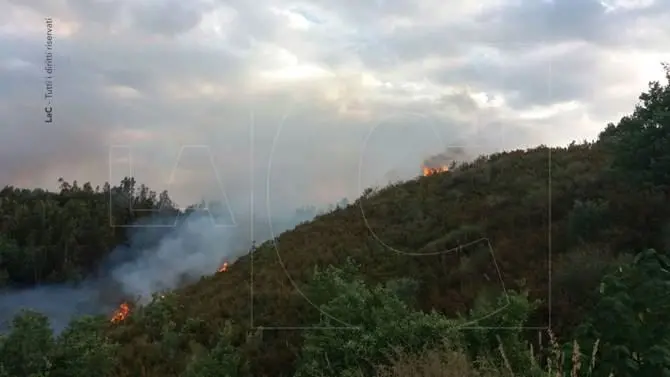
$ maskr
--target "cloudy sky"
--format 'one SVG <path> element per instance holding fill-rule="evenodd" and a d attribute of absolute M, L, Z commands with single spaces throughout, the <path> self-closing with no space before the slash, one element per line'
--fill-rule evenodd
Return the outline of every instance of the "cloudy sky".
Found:
<path fill-rule="evenodd" d="M 607 124 L 630 110 L 648 81 L 662 78 L 661 61 L 669 61 L 670 0 L 343 0 L 335 1 L 229 0 L 0 0 L 0 185 L 55 187 L 57 177 L 96 183 L 119 180 L 130 172 L 156 190 L 169 189 L 180 204 L 225 191 L 229 201 L 246 206 L 252 186 L 258 203 L 264 203 L 269 193 L 273 208 L 291 208 L 304 204 L 331 203 L 345 196 L 354 197 L 367 185 L 418 175 L 421 160 L 454 145 L 479 153 L 541 144 L 558 145 L 593 137 Z M 53 123 L 44 123 L 46 17 L 53 18 Z"/>

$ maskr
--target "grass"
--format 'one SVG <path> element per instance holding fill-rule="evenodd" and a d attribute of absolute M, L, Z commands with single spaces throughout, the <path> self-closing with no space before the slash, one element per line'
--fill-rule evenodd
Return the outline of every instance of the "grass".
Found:
<path fill-rule="evenodd" d="M 513 371 L 504 347 L 500 343 L 498 350 L 501 362 L 497 363 L 488 359 L 471 360 L 462 350 L 446 345 L 435 348 L 430 348 L 417 355 L 401 352 L 397 352 L 390 365 L 382 365 L 377 368 L 376 377 L 510 377 L 529 376 L 538 377 L 542 376 L 551 377 L 572 377 L 591 376 L 596 366 L 596 358 L 599 348 L 599 339 L 595 342 L 589 363 L 585 365 L 583 361 L 584 356 L 580 351 L 579 344 L 574 340 L 572 352 L 569 356 L 570 360 L 566 360 L 566 354 L 562 352 L 554 334 L 548 330 L 549 339 L 548 354 L 542 366 L 537 362 L 538 358 L 531 344 L 528 350 L 531 364 L 523 370 Z M 615 377 L 614 373 L 610 373 L 608 377 Z"/>

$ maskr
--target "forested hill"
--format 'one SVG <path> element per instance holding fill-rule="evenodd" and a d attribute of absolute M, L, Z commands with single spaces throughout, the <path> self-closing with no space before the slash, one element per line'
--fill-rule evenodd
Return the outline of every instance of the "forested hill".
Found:
<path fill-rule="evenodd" d="M 568 352 L 561 366 L 569 376 L 578 358 L 597 376 L 670 375 L 670 297 L 663 293 L 670 282 L 667 269 L 670 167 L 670 71 L 667 83 L 652 83 L 633 113 L 606 127 L 596 142 L 557 148 L 540 147 L 485 156 L 451 170 L 367 192 L 354 203 L 320 216 L 252 249 L 221 273 L 213 273 L 173 291 L 160 293 L 147 305 L 131 302 L 128 316 L 123 321 L 78 322 L 53 341 L 45 331 L 43 317 L 28 313 L 16 320 L 13 332 L 4 340 L 0 362 L 6 376 L 55 375 L 83 376 L 96 370 L 111 376 L 271 376 L 438 375 L 421 372 L 417 365 L 446 366 L 459 376 L 547 375 L 546 354 Z M 167 194 L 129 194 L 132 179 L 118 187 L 98 189 L 65 184 L 59 194 L 5 188 L 2 194 L 2 240 L 0 265 L 5 281 L 27 284 L 60 281 L 80 277 L 126 236 L 121 228 L 108 228 L 107 192 L 123 193 L 141 206 L 172 211 Z M 550 326 L 552 343 L 547 345 L 547 333 L 530 354 L 524 336 Z M 119 209 L 114 219 L 126 224 L 139 220 Z M 312 327 L 358 326 L 357 330 L 308 330 Z M 25 355 L 17 351 L 37 342 L 44 345 Z M 438 347 L 444 337 L 450 340 L 450 352 Z M 424 347 L 440 348 L 432 360 Z M 44 221 L 41 212 L 60 221 Z M 579 341 L 582 352 L 574 348 L 572 340 Z M 485 327 L 467 331 L 473 323 Z"/>
<path fill-rule="evenodd" d="M 126 241 L 125 228 L 110 226 L 110 220 L 120 225 L 132 223 L 147 215 L 146 209 L 162 209 L 165 214 L 176 211 L 173 207 L 167 192 L 157 194 L 143 185 L 136 188 L 134 179 L 128 178 L 123 180 L 119 186 L 94 187 L 89 183 L 80 186 L 76 181 L 70 183 L 60 178 L 60 191 L 56 193 L 38 189 L 31 190 L 6 186 L 0 193 L 0 243 L 2 247 L 0 257 L 0 275 L 4 284 L 12 286 L 62 282 L 81 278 L 88 273 L 117 245 Z M 136 191 L 132 196 L 132 207 L 143 211 L 130 211 L 130 193 Z"/>
<path fill-rule="evenodd" d="M 177 232 L 194 217 L 201 217 L 216 224 L 226 224 L 238 219 L 231 219 L 230 210 L 217 202 L 203 202 L 189 206 L 184 210 L 179 210 L 166 191 L 158 193 L 137 182 L 131 177 L 126 177 L 115 187 L 108 183 L 94 188 L 89 182 L 81 185 L 76 181 L 71 183 L 61 178 L 58 193 L 39 189 L 23 189 L 6 185 L 0 192 L 0 287 L 18 288 L 78 281 L 101 273 L 120 259 L 133 259 L 131 252 L 156 247 L 161 240 Z M 304 221 L 310 220 L 318 213 L 316 207 L 309 206 L 297 209 L 295 214 L 286 218 L 279 217 L 273 223 L 274 227 L 282 231 Z M 251 244 L 246 232 L 234 232 L 229 242 L 235 248 L 243 250 Z M 256 225 L 260 237 L 264 239 L 268 237 L 267 221 L 259 221 Z M 128 250 L 124 253 L 118 253 L 124 247 Z"/>

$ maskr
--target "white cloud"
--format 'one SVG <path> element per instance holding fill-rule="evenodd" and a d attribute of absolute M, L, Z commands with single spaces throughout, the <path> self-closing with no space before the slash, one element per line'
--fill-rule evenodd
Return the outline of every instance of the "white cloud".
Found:
<path fill-rule="evenodd" d="M 270 181 L 276 206 L 287 209 L 312 202 L 329 201 L 358 194 L 358 169 L 364 139 L 375 125 L 383 124 L 364 155 L 364 186 L 394 176 L 410 177 L 427 154 L 439 152 L 444 144 L 469 144 L 494 150 L 538 144 L 558 144 L 593 136 L 607 123 L 629 111 L 649 80 L 662 78 L 661 61 L 670 59 L 665 51 L 670 3 L 658 1 L 608 1 L 606 6 L 595 0 L 535 1 L 456 1 L 447 6 L 435 0 L 338 1 L 185 1 L 0 0 L 0 115 L 5 122 L 0 130 L 0 183 L 54 187 L 58 176 L 99 183 L 109 178 L 109 145 L 134 145 L 137 179 L 158 190 L 164 189 L 178 151 L 185 143 L 210 146 L 231 201 L 247 204 L 251 173 L 258 201 L 265 197 L 266 183 Z M 44 124 L 44 16 L 54 19 L 54 124 Z M 206 166 L 171 186 L 179 203 L 187 203 L 210 191 Z M 251 112 L 254 120 L 253 167 L 249 157 Z"/>

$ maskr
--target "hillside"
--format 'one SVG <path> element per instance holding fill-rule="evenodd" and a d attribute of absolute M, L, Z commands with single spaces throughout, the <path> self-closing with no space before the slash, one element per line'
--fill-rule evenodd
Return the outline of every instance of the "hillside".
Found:
<path fill-rule="evenodd" d="M 670 205 L 667 200 L 669 156 L 670 71 L 667 87 L 653 82 L 634 113 L 607 127 L 597 142 L 576 144 L 561 148 L 540 147 L 489 155 L 447 171 L 367 192 L 354 203 L 319 216 L 256 247 L 229 266 L 226 272 L 217 273 L 159 297 L 146 307 L 133 307 L 125 321 L 107 325 L 106 334 L 121 345 L 114 376 L 181 376 L 195 356 L 216 348 L 220 333 L 230 323 L 231 344 L 249 366 L 251 376 L 288 376 L 294 374 L 307 334 L 326 330 L 304 330 L 324 323 L 324 316 L 307 293 L 317 270 L 322 271 L 328 266 L 344 266 L 349 259 L 357 263 L 366 282 L 371 285 L 405 277 L 418 282 L 417 307 L 425 311 L 433 310 L 451 317 L 468 313 L 483 292 L 491 295 L 527 291 L 531 300 L 541 300 L 525 325 L 532 334 L 547 327 L 564 340 L 569 339 L 576 325 L 587 319 L 598 301 L 597 289 L 604 275 L 617 266 L 630 264 L 631 256 L 645 249 L 668 250 L 667 233 Z M 147 206 L 156 206 L 157 200 L 151 199 Z"/>
<path fill-rule="evenodd" d="M 552 273 L 579 276 L 588 271 L 579 271 L 580 267 L 558 263 L 561 255 L 580 256 L 591 251 L 598 252 L 597 258 L 611 258 L 609 251 L 646 244 L 648 235 L 637 235 L 634 229 L 648 229 L 641 221 L 648 219 L 648 212 L 660 209 L 647 202 L 634 208 L 638 216 L 622 219 L 632 207 L 622 203 L 622 208 L 612 208 L 622 220 L 616 227 L 588 241 L 569 241 L 569 216 L 576 200 L 595 199 L 617 202 L 624 196 L 630 197 L 625 188 L 619 189 L 600 174 L 604 168 L 604 156 L 597 146 L 587 144 L 561 149 L 539 148 L 490 156 L 452 172 L 424 177 L 373 192 L 346 208 L 321 216 L 309 223 L 301 225 L 260 246 L 252 257 L 241 258 L 225 273 L 205 278 L 179 292 L 178 299 L 183 311 L 178 314 L 177 321 L 196 316 L 212 326 L 213 332 L 226 317 L 246 328 L 250 322 L 252 289 L 253 293 L 253 325 L 280 329 L 265 331 L 263 346 L 252 363 L 259 375 L 278 375 L 292 360 L 299 347 L 299 331 L 290 328 L 315 326 L 319 320 L 319 313 L 301 294 L 301 287 L 308 279 L 316 266 L 341 265 L 349 256 L 364 266 L 365 276 L 373 282 L 402 277 L 421 278 L 420 306 L 425 309 L 433 308 L 446 313 L 464 312 L 482 287 L 518 289 L 524 280 L 533 297 L 545 300 L 544 306 L 537 311 L 532 327 L 548 326 L 549 256 L 551 252 L 555 263 Z M 552 316 L 565 320 L 579 314 L 580 307 L 563 294 L 565 287 L 557 286 L 552 291 Z M 118 329 L 117 336 L 125 342 L 134 334 L 141 337 L 143 330 L 129 322 Z M 145 353 L 129 344 L 125 363 L 139 365 L 146 362 L 137 356 Z M 594 289 L 600 276 L 586 276 L 584 290 Z M 282 346 L 287 338 L 293 340 L 291 348 Z"/>

